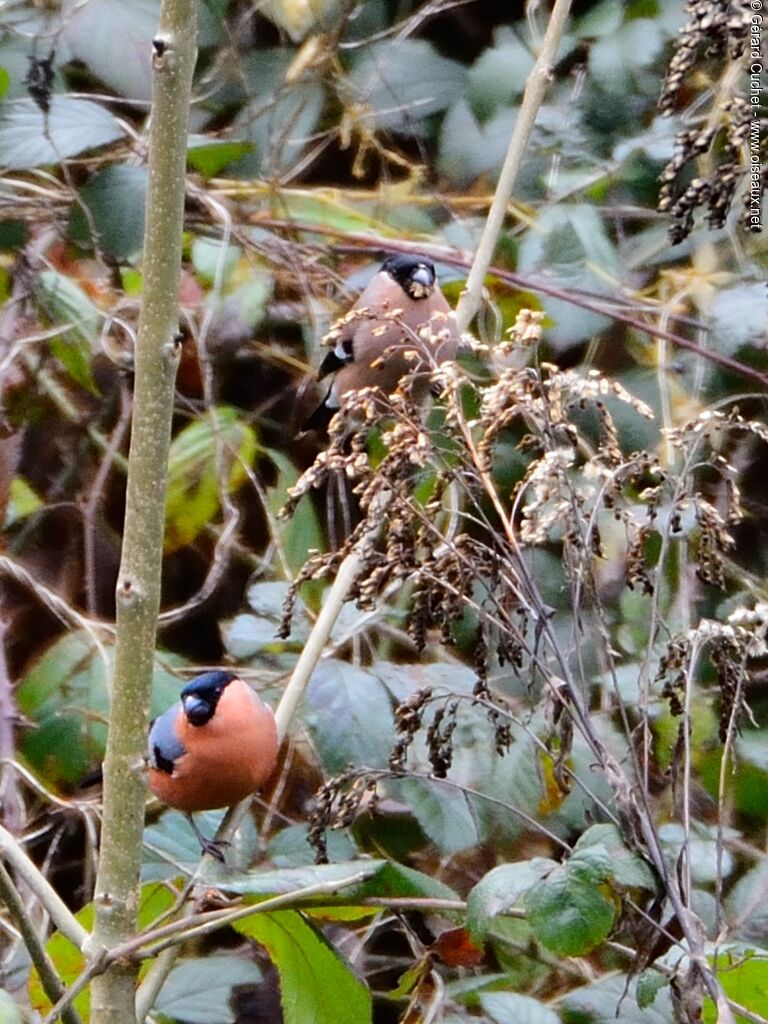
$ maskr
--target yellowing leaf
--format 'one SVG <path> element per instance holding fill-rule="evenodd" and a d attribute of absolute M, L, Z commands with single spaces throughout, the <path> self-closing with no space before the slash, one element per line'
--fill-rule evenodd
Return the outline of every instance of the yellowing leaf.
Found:
<path fill-rule="evenodd" d="M 247 472 L 258 450 L 254 428 L 240 420 L 238 410 L 230 407 L 219 407 L 210 417 L 193 422 L 182 430 L 171 445 L 166 503 L 166 525 L 165 552 L 171 552 L 193 542 L 218 513 L 221 500 L 220 487 L 224 485 L 229 493 L 236 491 L 247 478 Z"/>

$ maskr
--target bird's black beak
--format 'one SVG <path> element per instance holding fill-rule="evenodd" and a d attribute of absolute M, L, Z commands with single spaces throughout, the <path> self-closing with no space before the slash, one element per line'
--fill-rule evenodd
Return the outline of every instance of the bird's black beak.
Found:
<path fill-rule="evenodd" d="M 421 298 L 426 297 L 432 292 L 435 282 L 435 276 L 433 271 L 429 267 L 419 264 L 409 276 L 409 291 L 413 298 Z"/>
<path fill-rule="evenodd" d="M 183 697 L 182 703 L 184 712 L 187 719 L 192 725 L 202 725 L 209 721 L 212 716 L 214 710 L 209 702 L 193 694 L 190 694 Z"/>

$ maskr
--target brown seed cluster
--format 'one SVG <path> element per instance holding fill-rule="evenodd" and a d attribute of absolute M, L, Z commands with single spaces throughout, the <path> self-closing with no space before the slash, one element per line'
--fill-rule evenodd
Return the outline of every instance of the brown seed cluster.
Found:
<path fill-rule="evenodd" d="M 624 452 L 614 416 L 617 401 L 644 418 L 652 411 L 616 382 L 595 371 L 581 373 L 542 363 L 536 370 L 503 368 L 493 382 L 478 382 L 454 362 L 434 369 L 429 378 L 441 405 L 438 429 L 428 425 L 426 411 L 408 377 L 387 397 L 374 389 L 345 396 L 342 412 L 332 422 L 328 445 L 292 491 L 290 505 L 336 478 L 347 483 L 359 503 L 359 519 L 336 551 L 313 554 L 295 582 L 282 627 L 287 636 L 294 597 L 303 581 L 334 575 L 345 556 L 354 549 L 358 569 L 349 596 L 362 609 L 373 609 L 395 591 L 408 599 L 406 629 L 417 650 L 434 657 L 442 644 L 455 656 L 457 634 L 475 638 L 463 648 L 478 678 L 472 695 L 417 690 L 395 709 L 396 740 L 387 771 L 354 768 L 321 787 L 312 821 L 312 841 L 323 857 L 325 829 L 349 825 L 373 808 L 380 780 L 407 774 L 417 736 L 434 778 L 451 775 L 462 701 L 484 709 L 500 756 L 514 743 L 514 706 L 507 694 L 526 689 L 541 723 L 542 769 L 553 802 L 563 799 L 571 786 L 574 739 L 588 730 L 590 696 L 579 696 L 565 669 L 572 652 L 557 661 L 553 611 L 544 600 L 529 557 L 536 547 L 556 554 L 584 636 L 586 621 L 599 622 L 619 586 L 640 592 L 662 606 L 656 564 L 659 548 L 683 541 L 695 557 L 699 585 L 724 587 L 728 580 L 733 526 L 742 516 L 735 468 L 728 459 L 729 446 L 753 437 L 768 443 L 768 428 L 745 420 L 737 410 L 705 412 L 665 434 L 675 468 L 661 469 L 655 452 Z M 706 651 L 718 678 L 722 734 L 738 728 L 748 663 L 754 654 L 761 624 L 726 626 L 720 635 L 705 622 L 685 636 L 673 638 L 660 656 L 656 691 L 681 721 L 675 757 L 681 759 L 689 724 L 685 716 L 688 686 L 698 682 L 702 664 L 695 652 Z M 518 475 L 504 486 L 499 469 L 514 451 Z M 621 775 L 610 775 L 612 790 L 631 794 L 631 784 Z M 375 426 L 380 442 L 369 452 L 368 435 Z M 604 618 L 602 643 L 614 644 Z M 597 758 L 608 764 L 601 746 L 593 740 Z"/>
<path fill-rule="evenodd" d="M 712 108 L 696 123 L 683 129 L 676 135 L 674 155 L 662 172 L 658 206 L 659 212 L 670 214 L 673 221 L 669 231 L 673 244 L 681 243 L 693 230 L 695 210 L 706 207 L 706 221 L 711 228 L 723 227 L 737 188 L 746 173 L 748 156 L 745 143 L 754 111 L 742 91 L 746 86 L 749 51 L 747 44 L 751 12 L 748 4 L 717 0 L 689 0 L 686 6 L 688 21 L 680 33 L 659 101 L 662 113 L 670 115 L 675 112 L 683 90 L 695 80 L 693 72 L 699 66 L 708 91 L 713 95 Z M 698 165 L 703 157 L 706 162 L 706 172 L 694 175 L 688 184 L 682 183 L 689 165 Z M 745 225 L 752 226 L 747 209 L 743 218 Z"/>

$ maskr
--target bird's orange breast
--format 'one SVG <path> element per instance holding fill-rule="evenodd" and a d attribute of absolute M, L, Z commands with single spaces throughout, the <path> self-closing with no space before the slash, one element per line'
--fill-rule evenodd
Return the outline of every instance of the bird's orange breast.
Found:
<path fill-rule="evenodd" d="M 177 759 L 170 774 L 155 768 L 150 768 L 149 783 L 152 793 L 169 806 L 190 812 L 229 806 L 252 794 L 267 781 L 277 766 L 278 740 L 273 713 L 244 682 L 235 679 L 222 692 L 213 717 L 203 726 L 192 726 L 181 712 L 175 724 L 176 735 L 187 751 Z"/>

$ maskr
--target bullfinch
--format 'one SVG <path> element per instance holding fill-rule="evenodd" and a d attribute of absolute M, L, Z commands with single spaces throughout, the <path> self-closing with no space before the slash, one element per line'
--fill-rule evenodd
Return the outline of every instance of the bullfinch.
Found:
<path fill-rule="evenodd" d="M 154 795 L 164 803 L 185 812 L 204 851 L 223 861 L 219 844 L 203 836 L 192 817 L 192 812 L 231 806 L 253 793 L 271 776 L 276 766 L 279 743 L 273 712 L 243 680 L 233 673 L 225 671 L 211 671 L 197 676 L 182 688 L 179 701 L 152 723 L 148 740 L 149 786 Z"/>
<path fill-rule="evenodd" d="M 332 378 L 323 401 L 305 424 L 304 430 L 325 429 L 340 405 L 341 396 L 348 391 L 374 386 L 389 395 L 404 375 L 410 371 L 430 368 L 455 357 L 460 340 L 455 317 L 439 287 L 433 262 L 425 255 L 390 255 L 347 314 L 338 320 L 323 341 L 333 345 L 319 368 L 318 379 Z"/>

